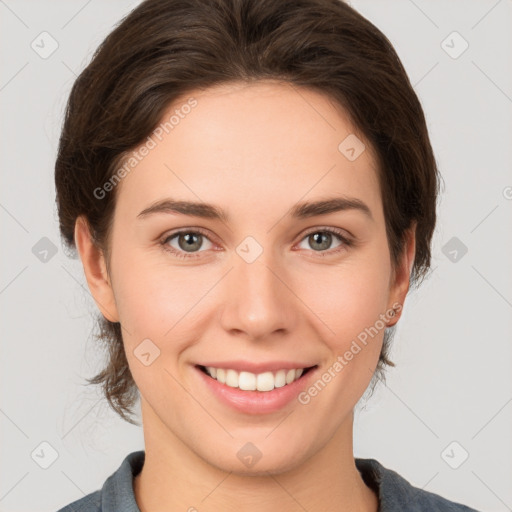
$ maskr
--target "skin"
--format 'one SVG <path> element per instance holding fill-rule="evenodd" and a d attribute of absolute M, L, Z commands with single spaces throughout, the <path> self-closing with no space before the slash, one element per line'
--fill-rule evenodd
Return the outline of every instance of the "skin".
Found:
<path fill-rule="evenodd" d="M 353 450 L 353 410 L 374 374 L 383 340 L 383 328 L 307 406 L 294 400 L 276 413 L 253 415 L 241 413 L 218 401 L 199 378 L 193 365 L 208 360 L 219 361 L 232 359 L 312 361 L 324 371 L 349 349 L 352 341 L 391 307 L 405 302 L 415 250 L 415 230 L 410 230 L 399 267 L 392 269 L 374 155 L 368 142 L 359 158 L 350 162 L 337 148 L 346 136 L 357 133 L 344 112 L 321 93 L 279 82 L 263 81 L 251 84 L 233 83 L 187 94 L 168 109 L 165 120 L 191 96 L 199 102 L 117 186 L 117 200 L 111 236 L 111 259 L 108 268 L 103 253 L 92 244 L 87 225 L 80 217 L 75 228 L 75 239 L 91 293 L 105 318 L 122 324 L 124 342 L 130 369 L 140 392 L 146 455 L 144 469 L 134 480 L 134 492 L 141 512 L 172 510 L 225 511 L 316 511 L 339 510 L 378 511 L 378 498 L 363 481 L 355 465 Z M 158 200 L 168 198 L 213 203 L 230 214 L 230 222 L 166 213 L 137 218 L 138 213 Z M 370 208 L 373 219 L 354 209 L 298 220 L 286 215 L 297 202 L 335 197 L 357 197 Z M 177 236 L 166 244 L 197 258 L 180 259 L 158 243 L 179 228 L 202 228 L 210 234 L 187 253 Z M 334 234 L 324 248 L 308 236 L 324 228 L 340 228 L 357 242 L 353 247 L 345 246 Z M 160 356 L 147 367 L 134 355 L 135 348 L 147 337 L 160 349 Z M 264 251 L 253 263 L 247 263 L 235 250 L 248 235 L 254 238 Z M 250 469 L 241 463 L 236 453 L 249 441 L 258 447 L 263 457 Z M 398 321 L 399 313 L 385 324 L 389 327 Z"/>

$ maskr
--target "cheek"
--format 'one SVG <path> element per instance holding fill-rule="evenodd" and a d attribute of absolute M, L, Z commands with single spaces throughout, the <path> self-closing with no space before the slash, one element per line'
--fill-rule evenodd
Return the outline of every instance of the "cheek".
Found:
<path fill-rule="evenodd" d="M 114 280 L 114 291 L 116 303 L 121 320 L 125 322 L 127 329 L 141 332 L 147 330 L 154 334 L 165 328 L 169 329 L 173 324 L 173 317 L 178 314 L 182 304 L 186 302 L 187 286 L 180 277 L 180 273 L 176 272 L 172 276 L 170 269 L 163 263 L 161 258 L 155 258 L 155 254 L 132 247 L 118 236 L 117 254 L 113 258 L 112 267 L 115 271 Z"/>
<path fill-rule="evenodd" d="M 193 307 L 207 290 L 207 286 L 199 285 L 195 279 L 191 280 L 190 273 L 171 271 L 160 264 L 148 264 L 148 257 L 143 261 L 128 256 L 118 262 L 115 292 L 120 320 L 123 325 L 123 341 L 127 358 L 131 373 L 141 394 L 155 406 L 161 399 L 163 408 L 169 395 L 174 396 L 173 400 L 183 408 L 186 404 L 186 397 L 176 379 L 182 380 L 176 362 L 180 354 L 195 335 L 189 327 L 193 322 Z"/>
<path fill-rule="evenodd" d="M 333 348 L 343 350 L 350 341 L 376 324 L 378 329 L 383 331 L 380 315 L 386 312 L 388 305 L 390 267 L 388 259 L 378 256 L 379 251 L 374 249 L 373 254 L 369 253 L 362 256 L 348 260 L 337 267 L 319 270 L 317 274 L 302 278 L 300 288 L 304 301 L 315 315 L 322 320 L 327 337 Z"/>
<path fill-rule="evenodd" d="M 145 255 L 128 255 L 117 263 L 117 277 L 115 289 L 116 302 L 120 319 L 124 327 L 123 338 L 127 349 L 133 350 L 142 340 L 149 338 L 161 349 L 178 355 L 190 340 L 200 335 L 199 329 L 201 317 L 204 313 L 205 298 L 218 280 L 218 276 L 213 274 L 205 265 L 204 269 L 188 267 L 171 267 L 160 260 L 156 261 Z"/>
<path fill-rule="evenodd" d="M 366 266 L 345 272 L 331 282 L 322 295 L 318 294 L 318 315 L 329 328 L 323 328 L 325 335 L 322 340 L 328 350 L 329 356 L 321 380 L 327 383 L 327 391 L 319 401 L 318 405 L 329 403 L 333 414 L 331 427 L 335 427 L 336 419 L 344 416 L 350 408 L 354 407 L 371 380 L 378 362 L 386 326 L 385 316 L 387 307 L 389 276 L 388 269 L 382 262 L 380 268 L 378 263 L 372 266 Z"/>

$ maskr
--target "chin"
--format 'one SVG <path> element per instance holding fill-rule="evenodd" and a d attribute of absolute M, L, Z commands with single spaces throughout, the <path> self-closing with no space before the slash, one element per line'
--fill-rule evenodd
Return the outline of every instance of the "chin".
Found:
<path fill-rule="evenodd" d="M 229 448 L 224 450 L 221 456 L 215 453 L 204 456 L 203 459 L 209 464 L 223 471 L 232 473 L 241 476 L 261 476 L 276 475 L 287 472 L 294 469 L 304 461 L 308 454 L 299 452 L 300 448 L 304 449 L 304 445 L 298 447 L 291 445 L 287 445 L 284 451 L 282 444 L 275 447 L 269 445 L 267 441 L 267 448 L 257 448 L 265 443 L 253 443 L 249 442 L 243 443 L 237 442 L 233 452 L 233 456 L 227 455 L 232 451 Z"/>

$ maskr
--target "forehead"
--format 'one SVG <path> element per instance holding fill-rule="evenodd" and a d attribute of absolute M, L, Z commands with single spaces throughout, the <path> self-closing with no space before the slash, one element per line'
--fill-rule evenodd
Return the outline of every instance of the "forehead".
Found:
<path fill-rule="evenodd" d="M 356 196 L 368 203 L 377 205 L 380 201 L 376 162 L 372 148 L 352 124 L 343 109 L 323 93 L 281 82 L 268 82 L 223 84 L 203 90 L 192 90 L 173 102 L 166 110 L 159 125 L 150 137 L 133 152 L 139 157 L 119 185 L 118 206 L 128 211 L 140 211 L 150 203 L 168 197 L 222 204 L 228 211 L 252 207 L 261 210 L 262 205 L 282 204 L 287 210 L 296 202 L 321 196 L 344 195 Z M 152 147 L 140 157 L 143 146 Z"/>

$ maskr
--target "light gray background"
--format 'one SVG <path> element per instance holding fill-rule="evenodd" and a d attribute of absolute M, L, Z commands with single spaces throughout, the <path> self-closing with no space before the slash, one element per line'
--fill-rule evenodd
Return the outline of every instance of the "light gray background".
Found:
<path fill-rule="evenodd" d="M 400 0 L 352 0 L 352 5 L 381 29 L 393 43 L 423 104 L 438 164 L 445 181 L 433 250 L 434 275 L 409 297 L 398 328 L 391 357 L 398 367 L 388 371 L 387 384 L 379 388 L 364 409 L 358 408 L 355 426 L 355 456 L 375 458 L 421 488 L 487 511 L 512 511 L 512 228 L 512 117 L 511 0 L 452 1 Z M 121 17 L 137 5 L 138 1 L 60 0 L 44 1 L 0 0 L 1 73 L 0 77 L 2 182 L 0 192 L 1 249 L 0 303 L 2 314 L 1 393 L 0 408 L 1 446 L 0 511 L 52 511 L 99 488 L 129 452 L 143 448 L 142 429 L 123 422 L 108 407 L 98 391 L 83 384 L 100 368 L 102 356 L 90 335 L 96 308 L 87 290 L 81 263 L 63 254 L 54 203 L 53 167 L 65 101 L 75 77 L 89 61 L 93 51 Z M 45 60 L 30 47 L 43 30 L 49 32 L 60 47 Z M 469 48 L 454 60 L 440 45 L 455 30 L 469 43 Z M 31 250 L 42 237 L 49 237 L 59 251 L 44 264 Z M 468 253 L 452 263 L 442 249 L 455 236 L 468 248 Z M 42 443 L 49 442 L 59 456 L 47 470 L 40 467 L 52 454 Z M 464 449 L 470 456 L 457 470 L 447 465 L 459 461 Z M 446 41 L 457 52 L 462 41 L 453 38 Z M 443 457 L 444 449 L 454 441 L 459 443 Z"/>

